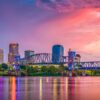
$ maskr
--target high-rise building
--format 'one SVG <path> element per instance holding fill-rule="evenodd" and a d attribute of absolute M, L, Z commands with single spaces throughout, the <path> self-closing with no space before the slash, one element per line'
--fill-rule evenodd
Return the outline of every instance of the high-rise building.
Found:
<path fill-rule="evenodd" d="M 4 61 L 4 53 L 3 49 L 0 49 L 0 63 L 1 65 Z"/>
<path fill-rule="evenodd" d="M 64 49 L 62 45 L 54 45 L 52 48 L 52 62 L 55 63 L 60 63 L 62 58 L 64 55 Z"/>
<path fill-rule="evenodd" d="M 72 70 L 74 67 L 73 63 L 75 62 L 76 54 L 76 52 L 71 50 L 72 49 L 69 49 L 68 54 L 68 66 L 69 70 Z"/>
<path fill-rule="evenodd" d="M 27 60 L 30 56 L 34 55 L 34 51 L 30 50 L 28 50 L 24 51 L 25 60 L 26 58 Z"/>
<path fill-rule="evenodd" d="M 15 63 L 16 57 L 20 56 L 19 53 L 19 44 L 17 43 L 10 43 L 9 46 L 9 51 L 8 58 L 8 62 L 11 64 Z"/>

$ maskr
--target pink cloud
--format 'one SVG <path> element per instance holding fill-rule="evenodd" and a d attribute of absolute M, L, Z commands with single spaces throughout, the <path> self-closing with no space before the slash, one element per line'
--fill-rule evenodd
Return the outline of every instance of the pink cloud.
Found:
<path fill-rule="evenodd" d="M 41 47 L 41 44 L 43 48 L 41 49 L 45 49 L 45 51 L 49 49 L 50 51 L 50 47 L 54 44 L 59 43 L 63 45 L 64 45 L 65 49 L 65 54 L 67 54 L 68 47 L 76 50 L 77 51 L 87 52 L 91 52 L 87 50 L 89 49 L 84 49 L 84 47 L 86 47 L 91 44 L 93 41 L 94 43 L 100 39 L 100 17 L 97 15 L 100 11 L 100 9 L 90 8 L 86 8 L 88 9 L 82 9 L 72 14 L 70 15 L 72 16 L 65 15 L 67 14 L 60 16 L 62 17 L 56 17 L 52 19 L 40 24 L 41 25 L 36 26 L 35 30 L 33 31 L 32 36 L 34 36 L 34 33 L 38 33 L 37 34 L 38 39 L 37 42 L 36 40 L 37 44 L 39 39 L 39 43 L 40 42 L 37 46 L 37 47 Z M 92 51 L 93 51 L 95 55 L 98 55 L 99 49 L 98 50 L 93 48 L 90 46 Z M 47 46 L 47 48 L 44 47 Z"/>

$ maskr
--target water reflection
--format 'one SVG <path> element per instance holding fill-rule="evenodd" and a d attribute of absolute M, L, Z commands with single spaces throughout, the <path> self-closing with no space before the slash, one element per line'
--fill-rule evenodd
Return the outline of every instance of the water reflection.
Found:
<path fill-rule="evenodd" d="M 10 90 L 11 88 L 10 92 L 11 91 L 10 93 L 11 97 L 10 95 L 11 99 L 12 100 L 16 100 L 16 78 L 14 77 L 10 78 L 9 80 L 11 84 L 10 85 Z"/>
<path fill-rule="evenodd" d="M 40 99 L 38 100 L 42 100 L 42 78 L 40 78 L 40 82 L 39 87 L 40 87 L 39 91 L 40 89 L 39 94 L 40 94 L 39 97 Z"/>
<path fill-rule="evenodd" d="M 54 79 L 53 84 L 53 100 L 57 100 L 57 79 Z"/>
<path fill-rule="evenodd" d="M 4 84 L 3 79 L 1 76 L 0 81 L 0 89 L 1 93 L 0 91 L 0 99 L 0 100 L 4 100 L 3 99 L 2 95 L 4 94 L 2 94 L 3 90 L 3 82 Z"/>
<path fill-rule="evenodd" d="M 100 77 L 78 77 L 74 78 L 62 77 L 23 77 L 0 77 L 0 100 L 100 100 Z"/>

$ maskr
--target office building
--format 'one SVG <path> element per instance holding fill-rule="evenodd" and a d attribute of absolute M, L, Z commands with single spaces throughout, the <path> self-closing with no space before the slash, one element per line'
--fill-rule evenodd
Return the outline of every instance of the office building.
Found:
<path fill-rule="evenodd" d="M 34 51 L 30 50 L 28 50 L 24 51 L 25 60 L 26 59 L 27 59 L 33 55 L 34 55 Z"/>
<path fill-rule="evenodd" d="M 69 49 L 68 54 L 68 64 L 69 70 L 72 70 L 74 68 L 73 64 L 75 61 L 76 56 L 76 52 L 71 50 L 72 49 Z"/>
<path fill-rule="evenodd" d="M 16 59 L 16 57 L 17 57 L 21 56 L 19 54 L 19 44 L 17 43 L 13 43 L 9 44 L 9 50 L 8 59 L 8 63 L 12 64 L 15 63 Z"/>
<path fill-rule="evenodd" d="M 1 65 L 4 61 L 4 53 L 3 49 L 0 49 L 0 63 Z"/>
<path fill-rule="evenodd" d="M 62 45 L 54 45 L 52 48 L 52 62 L 55 63 L 60 63 L 62 58 L 64 55 L 64 49 Z"/>

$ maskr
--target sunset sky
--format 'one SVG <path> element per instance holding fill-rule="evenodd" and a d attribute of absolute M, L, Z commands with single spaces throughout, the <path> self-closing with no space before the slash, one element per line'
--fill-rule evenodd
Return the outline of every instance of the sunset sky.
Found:
<path fill-rule="evenodd" d="M 24 50 L 31 49 L 35 51 L 36 53 L 41 52 L 50 52 L 51 54 L 51 49 L 52 45 L 57 44 L 61 44 L 64 46 L 65 50 L 65 55 L 67 55 L 68 48 L 72 48 L 72 50 L 75 50 L 82 55 L 82 59 L 85 60 L 100 60 L 100 0 L 0 0 L 0 48 L 3 48 L 5 52 L 5 57 L 8 53 L 8 47 L 9 43 L 14 42 L 18 42 L 20 46 L 20 54 L 23 55 Z M 7 57 L 4 58 L 7 59 Z"/>

